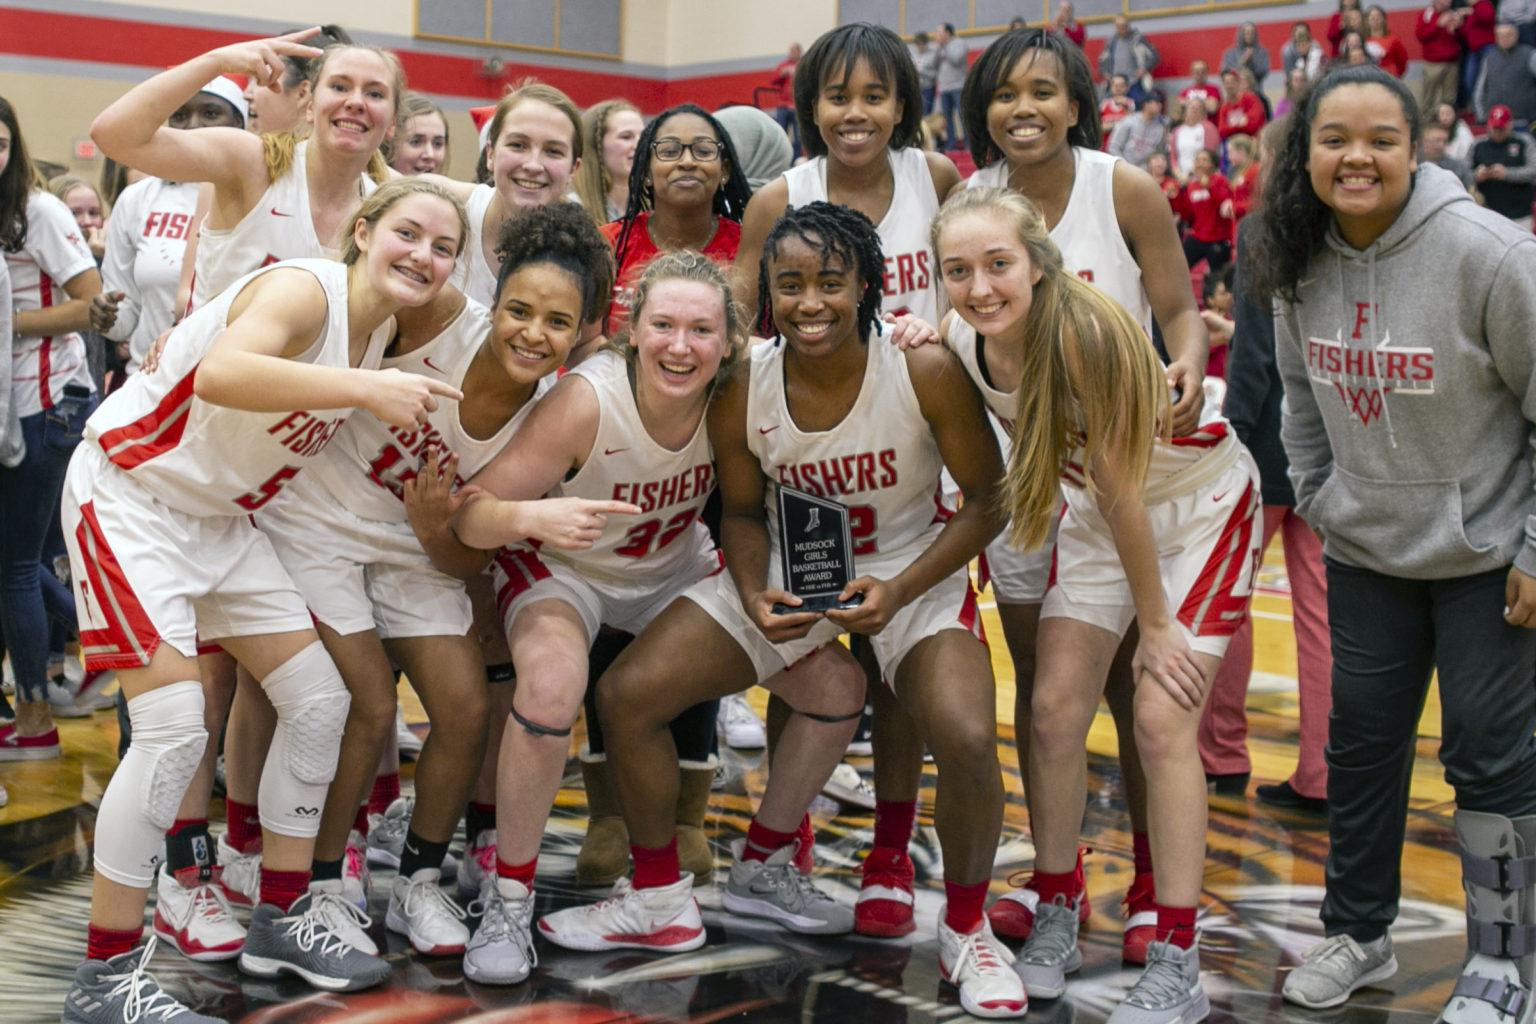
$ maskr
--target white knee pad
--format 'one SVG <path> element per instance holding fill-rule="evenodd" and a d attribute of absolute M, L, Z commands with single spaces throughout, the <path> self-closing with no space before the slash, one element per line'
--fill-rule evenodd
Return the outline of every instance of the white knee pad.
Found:
<path fill-rule="evenodd" d="M 112 881 L 138 888 L 147 888 L 153 880 L 163 848 L 164 832 L 173 825 L 180 803 L 199 766 L 208 739 L 204 723 L 204 696 L 199 682 L 183 681 L 151 691 L 127 701 L 133 738 L 102 799 L 97 821 L 96 870 Z"/>
<path fill-rule="evenodd" d="M 310 839 L 317 835 L 328 786 L 334 775 L 351 699 L 340 674 L 318 640 L 268 674 L 261 685 L 277 712 L 277 724 L 259 785 L 258 804 L 263 827 L 284 835 Z"/>

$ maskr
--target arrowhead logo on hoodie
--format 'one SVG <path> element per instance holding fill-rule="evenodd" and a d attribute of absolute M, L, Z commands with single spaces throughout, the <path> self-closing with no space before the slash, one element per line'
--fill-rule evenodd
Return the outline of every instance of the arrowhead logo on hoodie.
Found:
<path fill-rule="evenodd" d="M 1368 322 L 1369 304 L 1359 303 L 1355 328 L 1347 342 L 1341 329 L 1334 339 L 1308 337 L 1307 362 L 1310 378 L 1315 384 L 1332 385 L 1347 409 L 1367 427 L 1382 414 L 1387 393 L 1429 395 L 1434 394 L 1435 354 L 1431 347 L 1391 346 L 1390 331 L 1385 331 L 1373 346 L 1362 330 Z"/>

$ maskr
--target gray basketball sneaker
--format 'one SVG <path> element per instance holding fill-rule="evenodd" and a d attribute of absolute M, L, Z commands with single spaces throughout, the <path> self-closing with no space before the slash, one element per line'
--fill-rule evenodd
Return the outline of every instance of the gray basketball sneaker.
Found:
<path fill-rule="evenodd" d="M 1124 1002 L 1113 1011 L 1106 1024 L 1197 1024 L 1207 1018 L 1210 1011 L 1208 999 L 1200 981 L 1198 947 L 1184 949 L 1169 943 L 1153 942 L 1148 945 L 1148 961 L 1142 975 L 1128 993 Z"/>
<path fill-rule="evenodd" d="M 1037 904 L 1032 932 L 1017 955 L 1013 965 L 1030 998 L 1047 999 L 1059 998 L 1066 990 L 1065 975 L 1078 971 L 1082 964 L 1082 954 L 1078 944 L 1079 922 L 1077 900 L 1067 902 L 1063 896 L 1057 896 L 1051 901 Z"/>
<path fill-rule="evenodd" d="M 314 905 L 312 893 L 306 893 L 295 902 L 286 915 L 273 904 L 260 904 L 252 912 L 246 943 L 239 962 L 241 969 L 256 976 L 270 978 L 286 973 L 298 975 L 314 987 L 330 991 L 354 991 L 370 987 L 384 981 L 392 971 L 390 965 L 351 946 L 333 929 L 321 907 Z"/>
<path fill-rule="evenodd" d="M 778 850 L 765 861 L 742 860 L 746 840 L 737 839 L 733 844 L 734 861 L 722 902 L 725 909 L 738 915 L 758 917 L 777 922 L 789 930 L 805 934 L 845 934 L 854 928 L 854 912 L 814 886 L 808 878 L 796 869 L 792 860 L 799 847 L 798 840 Z"/>
<path fill-rule="evenodd" d="M 156 1024 L 224 1024 L 220 1020 L 193 1012 L 164 991 L 146 968 L 156 947 L 156 938 L 151 937 L 145 945 L 107 960 L 87 960 L 76 968 L 73 984 L 65 1000 L 61 1024 L 126 1024 L 137 1021 L 147 1021 Z"/>

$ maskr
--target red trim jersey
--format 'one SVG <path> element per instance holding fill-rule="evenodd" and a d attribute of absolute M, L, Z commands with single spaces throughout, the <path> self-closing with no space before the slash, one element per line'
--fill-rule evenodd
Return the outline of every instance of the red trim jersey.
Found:
<path fill-rule="evenodd" d="M 686 576 L 697 579 L 698 551 L 711 548 L 707 530 L 698 517 L 715 484 L 713 456 L 703 418 L 689 442 L 676 452 L 656 443 L 641 420 L 625 358 L 604 350 L 584 361 L 567 375 L 581 378 L 595 390 L 599 407 L 599 426 L 590 452 L 581 468 L 550 491 L 550 495 L 629 502 L 643 509 L 639 516 L 611 515 L 602 534 L 591 548 L 575 552 L 542 547 L 539 558 L 565 563 L 585 575 L 632 585 L 646 578 L 659 581 Z"/>
<path fill-rule="evenodd" d="M 195 257 L 192 309 L 199 309 L 246 274 L 281 260 L 323 256 L 335 258 L 340 249 L 326 240 L 319 239 L 315 231 L 307 178 L 307 155 L 310 143 L 302 142 L 296 147 L 292 164 L 284 174 L 272 182 L 253 208 L 234 227 L 214 230 L 203 224 Z M 371 177 L 364 173 L 358 180 L 358 195 L 364 198 L 378 187 Z"/>
<path fill-rule="evenodd" d="M 194 219 L 199 191 L 197 183 L 182 183 L 147 177 L 125 188 L 113 206 L 102 267 L 103 291 L 124 291 L 114 326 L 104 333 L 109 339 L 130 342 L 129 372 L 136 372 L 145 353 L 159 335 L 173 326 L 177 292 L 188 239 Z"/>
<path fill-rule="evenodd" d="M 895 553 L 923 540 L 936 521 L 949 513 L 942 505 L 939 481 L 943 461 L 912 384 L 905 355 L 878 332 L 871 332 L 862 386 L 852 408 L 840 423 L 826 431 L 805 431 L 796 425 L 788 410 L 784 389 L 784 344 L 762 343 L 752 349 L 746 430 L 748 445 L 768 479 L 848 505 L 855 559 Z M 778 552 L 777 494 L 770 486 L 764 498 L 772 551 Z"/>
<path fill-rule="evenodd" d="M 930 226 L 940 207 L 924 152 L 912 147 L 887 152 L 894 185 L 890 207 L 877 227 L 885 262 L 882 312 L 897 314 L 907 311 L 935 324 L 939 315 L 936 266 L 929 244 Z M 827 200 L 826 157 L 817 157 L 787 170 L 783 176 L 788 190 L 787 209 Z"/>
<path fill-rule="evenodd" d="M 608 335 L 612 335 L 629 322 L 636 286 L 647 265 L 661 253 L 647 230 L 651 213 L 647 211 L 637 215 L 626 244 L 626 251 L 622 264 L 617 267 L 613 298 L 608 311 Z M 737 255 L 741 234 L 741 224 L 719 216 L 715 234 L 701 251 L 728 272 Z M 599 228 L 610 245 L 616 248 L 624 222 L 616 221 Z"/>
<path fill-rule="evenodd" d="M 213 405 L 194 395 L 195 378 L 199 363 L 226 326 L 231 305 L 245 286 L 268 267 L 252 272 L 182 322 L 171 335 L 155 374 L 133 374 L 122 388 L 106 400 L 86 423 L 85 439 L 166 506 L 192 516 L 238 516 L 257 511 L 324 450 L 352 410 L 348 408 L 263 412 L 251 412 Z M 315 365 L 349 367 L 347 266 L 329 260 L 307 259 L 278 264 L 310 272 L 325 288 L 329 316 L 320 337 L 294 361 Z M 394 321 L 388 320 L 373 335 L 359 365 L 376 369 Z"/>
<path fill-rule="evenodd" d="M 553 384 L 553 374 L 539 384 L 533 397 L 505 424 L 488 438 L 474 438 L 460 421 L 460 402 L 439 396 L 437 409 L 429 414 L 427 426 L 409 431 L 389 426 L 367 411 L 359 411 L 347 419 L 331 444 L 309 471 L 309 476 L 354 517 L 390 523 L 405 523 L 404 486 L 425 465 L 427 448 L 435 446 L 459 456 L 457 483 L 462 486 L 504 448 L 538 399 Z M 435 339 L 403 356 L 383 359 L 382 366 L 432 377 L 461 389 L 472 361 L 492 330 L 489 311 L 470 299 L 460 313 Z"/>
<path fill-rule="evenodd" d="M 4 254 L 12 286 L 12 305 L 17 312 L 44 309 L 71 301 L 63 286 L 77 275 L 96 268 L 96 263 L 68 206 L 50 193 L 35 190 L 29 194 L 26 209 L 28 228 L 23 249 Z M 62 395 L 65 385 L 75 384 L 95 390 L 86 361 L 84 341 L 76 331 L 45 337 L 16 335 L 12 345 L 12 395 L 18 417 L 32 416 L 52 407 Z"/>
<path fill-rule="evenodd" d="M 485 216 L 496 194 L 494 188 L 487 184 L 479 184 L 474 188 L 465 204 L 470 230 L 449 282 L 470 298 L 486 307 L 494 307 L 496 281 L 499 269 L 488 264 L 484 254 L 483 242 Z"/>

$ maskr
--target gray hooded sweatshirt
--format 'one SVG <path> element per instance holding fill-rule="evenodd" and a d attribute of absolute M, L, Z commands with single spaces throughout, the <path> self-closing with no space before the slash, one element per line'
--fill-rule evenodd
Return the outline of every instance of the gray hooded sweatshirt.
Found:
<path fill-rule="evenodd" d="M 1300 516 L 1323 533 L 1325 554 L 1346 564 L 1406 579 L 1447 579 L 1515 566 L 1536 577 L 1536 497 L 1533 493 L 1533 424 L 1536 420 L 1536 236 L 1474 203 L 1455 176 L 1433 165 L 1420 165 L 1408 203 L 1391 227 L 1365 251 L 1355 250 L 1331 226 L 1325 249 L 1314 258 L 1294 304 L 1277 304 L 1276 356 L 1285 391 L 1282 431 Z"/>

